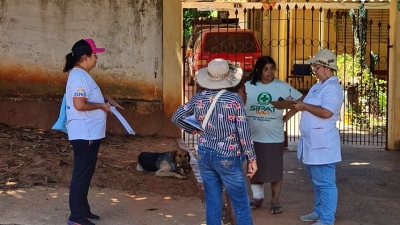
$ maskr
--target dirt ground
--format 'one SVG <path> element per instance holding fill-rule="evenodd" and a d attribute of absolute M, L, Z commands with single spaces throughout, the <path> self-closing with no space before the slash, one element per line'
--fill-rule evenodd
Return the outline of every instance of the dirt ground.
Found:
<path fill-rule="evenodd" d="M 157 224 L 204 225 L 204 209 L 198 197 L 197 184 L 193 173 L 188 173 L 188 179 L 164 178 L 155 177 L 151 174 L 136 172 L 137 155 L 142 151 L 167 151 L 179 147 L 175 139 L 160 137 L 146 137 L 108 134 L 101 147 L 96 171 L 92 184 L 92 199 L 98 201 L 102 199 L 97 196 L 105 191 L 117 195 L 125 193 L 137 196 L 137 199 L 152 199 L 154 200 L 129 202 L 128 206 L 116 209 L 102 208 L 110 199 L 106 198 L 96 207 L 106 217 L 98 224 L 141 224 L 152 225 Z M 46 217 L 43 221 L 62 217 L 63 221 L 50 223 L 38 222 L 34 224 L 64 224 L 68 214 L 68 198 L 63 194 L 51 205 L 48 197 L 39 197 L 37 189 L 50 189 L 50 194 L 57 191 L 67 193 L 72 169 L 72 149 L 64 134 L 52 131 L 47 131 L 30 128 L 14 128 L 0 123 L 0 224 L 18 224 L 31 225 L 27 222 L 14 222 L 19 220 L 30 221 L 26 213 L 14 215 L 19 210 L 33 208 L 38 204 L 49 205 L 42 209 L 44 216 L 49 209 L 57 209 L 50 218 Z M 400 152 L 387 151 L 371 146 L 343 146 L 342 151 L 343 161 L 337 164 L 337 183 L 339 191 L 339 199 L 335 225 L 400 225 Z M 312 186 L 302 164 L 296 158 L 296 146 L 289 145 L 290 150 L 284 153 L 284 178 L 281 199 L 283 214 L 273 215 L 269 213 L 270 190 L 269 185 L 265 186 L 266 198 L 263 207 L 252 212 L 255 225 L 311 225 L 298 219 L 300 215 L 311 212 L 313 204 L 313 195 Z M 9 198 L 14 190 L 33 193 L 17 203 L 18 199 Z M 161 217 L 163 222 L 153 222 L 151 218 Z M 171 203 L 165 204 L 165 196 L 171 196 Z M 135 219 L 139 222 L 126 223 L 126 219 Z M 157 207 L 158 211 L 147 211 L 146 209 Z M 3 219 L 2 213 L 13 215 Z M 130 199 L 121 197 L 121 204 Z M 133 211 L 130 207 L 136 207 Z M 33 215 L 39 214 L 33 211 Z"/>
<path fill-rule="evenodd" d="M 0 169 L 0 189 L 21 188 L 25 188 L 34 186 L 65 187 L 69 186 L 73 163 L 73 154 L 72 147 L 69 143 L 65 134 L 54 131 L 47 131 L 31 128 L 14 128 L 4 124 L 0 124 Z M 179 147 L 175 139 L 163 137 L 145 137 L 137 136 L 107 134 L 100 148 L 96 171 L 92 181 L 92 185 L 102 188 L 107 188 L 127 191 L 131 194 L 139 194 L 143 191 L 152 192 L 160 194 L 187 196 L 194 196 L 197 192 L 195 179 L 193 173 L 187 172 L 188 179 L 184 180 L 179 180 L 175 178 L 159 178 L 155 177 L 151 174 L 136 171 L 137 157 L 140 152 L 144 151 L 161 152 L 174 150 Z"/>

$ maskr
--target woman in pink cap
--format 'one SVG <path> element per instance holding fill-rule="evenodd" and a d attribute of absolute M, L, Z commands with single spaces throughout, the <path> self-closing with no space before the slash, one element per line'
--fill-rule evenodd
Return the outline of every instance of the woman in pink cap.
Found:
<path fill-rule="evenodd" d="M 66 62 L 63 71 L 69 73 L 66 88 L 66 106 L 67 122 L 66 124 L 68 136 L 74 152 L 74 164 L 70 186 L 69 202 L 71 213 L 68 221 L 68 225 L 94 225 L 93 220 L 98 220 L 100 217 L 91 212 L 87 197 L 90 183 L 95 170 L 96 163 L 101 140 L 105 137 L 107 113 L 112 113 L 110 105 L 123 109 L 120 105 L 111 98 L 103 95 L 100 89 L 92 77 L 89 73 L 96 65 L 98 57 L 97 54 L 104 52 L 105 48 L 97 48 L 92 39 L 82 39 L 75 43 L 72 48 L 71 52 L 66 55 Z"/>

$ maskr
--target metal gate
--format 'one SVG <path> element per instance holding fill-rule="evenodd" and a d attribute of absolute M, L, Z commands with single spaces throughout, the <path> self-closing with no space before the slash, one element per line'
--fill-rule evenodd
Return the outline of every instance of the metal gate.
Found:
<path fill-rule="evenodd" d="M 227 12 L 218 12 L 217 18 L 194 18 L 189 26 L 197 25 L 195 32 L 184 34 L 182 46 L 184 58 L 183 93 L 185 101 L 191 98 L 198 89 L 194 79 L 193 58 L 191 50 L 196 39 L 201 38 L 201 33 L 211 29 L 218 29 L 223 33 L 226 29 L 241 28 L 250 29 L 255 35 L 264 55 L 271 55 L 277 63 L 277 78 L 284 80 L 306 95 L 312 85 L 317 81 L 311 73 L 310 66 L 305 62 L 321 48 L 328 48 L 334 51 L 337 56 L 339 69 L 337 74 L 342 83 L 344 99 L 340 120 L 337 125 L 339 127 L 343 144 L 358 145 L 372 145 L 386 147 L 387 127 L 387 110 L 389 42 L 389 11 L 385 9 L 366 9 L 362 7 L 358 9 L 327 9 L 285 4 L 266 7 L 268 8 L 235 10 L 231 15 Z M 297 113 L 285 126 L 288 142 L 296 142 L 299 136 L 298 126 L 300 113 Z M 196 140 L 195 136 L 183 134 L 184 139 L 189 147 L 193 147 Z M 200 60 L 201 66 L 207 66 L 207 60 Z M 247 45 L 245 43 L 237 43 L 236 48 Z M 184 21 L 183 31 L 188 31 L 187 26 Z M 225 53 L 219 49 L 222 59 Z M 230 46 L 225 46 L 227 50 Z"/>

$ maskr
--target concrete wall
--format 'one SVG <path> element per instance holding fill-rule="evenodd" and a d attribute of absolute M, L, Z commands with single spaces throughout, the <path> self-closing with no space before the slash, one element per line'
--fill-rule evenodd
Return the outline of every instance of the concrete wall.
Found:
<path fill-rule="evenodd" d="M 0 121 L 11 125 L 24 126 L 31 125 L 42 128 L 50 128 L 57 118 L 61 97 L 64 91 L 67 74 L 62 72 L 65 56 L 77 40 L 89 37 L 93 38 L 98 46 L 106 48 L 106 52 L 99 56 L 97 67 L 90 72 L 104 93 L 114 97 L 126 108 L 122 113 L 137 133 L 146 135 L 153 134 L 164 134 L 178 136 L 177 132 L 165 132 L 162 125 L 170 123 L 170 118 L 165 118 L 163 98 L 173 91 L 163 89 L 163 64 L 162 57 L 163 47 L 162 40 L 163 0 L 88 0 L 84 1 L 76 0 L 61 1 L 57 0 L 0 0 Z M 122 134 L 124 130 L 115 118 L 109 118 L 108 131 Z"/>

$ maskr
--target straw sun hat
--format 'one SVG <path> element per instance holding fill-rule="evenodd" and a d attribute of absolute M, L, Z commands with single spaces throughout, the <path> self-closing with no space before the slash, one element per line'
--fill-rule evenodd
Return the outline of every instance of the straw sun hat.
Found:
<path fill-rule="evenodd" d="M 243 72 L 241 68 L 229 65 L 228 61 L 221 58 L 211 60 L 208 64 L 208 66 L 197 71 L 196 76 L 196 80 L 199 85 L 204 88 L 209 89 L 222 89 L 227 88 L 234 87 L 239 84 L 242 78 Z"/>

